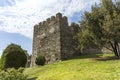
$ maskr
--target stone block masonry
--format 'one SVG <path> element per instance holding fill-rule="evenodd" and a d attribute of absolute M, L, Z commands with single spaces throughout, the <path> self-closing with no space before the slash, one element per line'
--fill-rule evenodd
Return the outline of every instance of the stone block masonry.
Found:
<path fill-rule="evenodd" d="M 77 54 L 78 53 L 76 49 L 77 47 L 77 42 L 74 38 L 74 37 L 76 34 L 79 28 L 79 25 L 74 23 L 72 23 L 69 27 L 68 22 L 68 20 L 66 16 L 62 16 L 62 14 L 61 13 L 57 13 L 56 16 L 51 16 L 53 17 L 49 18 L 45 21 L 41 22 L 38 24 L 34 26 L 34 30 L 33 43 L 33 51 L 31 61 L 31 67 L 36 65 L 35 62 L 35 60 L 38 55 L 42 55 L 45 56 L 46 60 L 46 62 L 47 64 L 62 60 L 67 59 Z"/>

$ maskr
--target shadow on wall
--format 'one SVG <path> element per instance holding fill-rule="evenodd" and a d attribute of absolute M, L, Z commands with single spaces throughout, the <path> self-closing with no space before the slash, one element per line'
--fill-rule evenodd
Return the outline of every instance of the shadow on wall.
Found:
<path fill-rule="evenodd" d="M 86 49 L 81 53 L 86 54 L 92 53 L 97 54 L 99 54 L 97 53 L 102 54 L 103 53 L 101 49 L 97 49 L 96 47 L 96 49 L 92 48 L 88 49 Z"/>

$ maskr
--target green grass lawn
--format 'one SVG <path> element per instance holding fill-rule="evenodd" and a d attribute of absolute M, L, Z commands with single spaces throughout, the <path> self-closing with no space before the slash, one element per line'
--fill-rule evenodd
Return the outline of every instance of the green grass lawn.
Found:
<path fill-rule="evenodd" d="M 82 55 L 78 57 L 74 58 L 73 59 L 60 62 L 59 62 L 52 64 L 46 65 L 41 67 L 37 67 L 25 69 L 24 74 L 28 75 L 28 77 L 32 79 L 29 80 L 120 80 L 120 60 L 116 60 L 113 58 L 114 54 L 91 54 L 87 55 Z"/>

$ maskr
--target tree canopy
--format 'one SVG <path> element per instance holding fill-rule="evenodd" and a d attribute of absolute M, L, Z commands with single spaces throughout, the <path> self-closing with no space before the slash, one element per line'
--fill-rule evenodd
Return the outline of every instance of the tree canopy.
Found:
<path fill-rule="evenodd" d="M 92 11 L 90 12 L 85 12 L 82 20 L 80 24 L 81 26 L 81 32 L 79 32 L 77 36 L 78 36 L 78 38 L 80 46 L 79 48 L 82 50 L 83 49 L 90 45 L 94 44 L 99 46 L 100 47 L 105 47 L 110 50 L 114 52 L 116 57 L 119 58 L 120 58 L 120 47 L 119 49 L 120 45 L 120 1 L 111 2 L 113 1 L 111 0 L 102 0 L 102 3 L 100 4 L 96 4 L 93 6 L 92 7 Z"/>
<path fill-rule="evenodd" d="M 21 46 L 14 44 L 10 44 L 10 46 L 9 44 L 3 52 L 1 59 L 1 64 L 0 64 L 2 69 L 10 68 L 14 68 L 18 69 L 20 67 L 25 67 L 27 61 L 27 57 L 24 50 L 21 48 Z"/>

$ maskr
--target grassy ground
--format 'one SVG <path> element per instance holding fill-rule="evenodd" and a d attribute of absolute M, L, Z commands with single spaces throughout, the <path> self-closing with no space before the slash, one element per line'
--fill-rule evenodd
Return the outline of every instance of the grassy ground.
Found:
<path fill-rule="evenodd" d="M 116 60 L 112 57 L 115 55 L 111 54 L 96 54 L 98 55 L 92 54 L 88 54 L 90 55 L 83 55 L 79 57 L 64 61 L 55 63 L 53 64 L 46 65 L 42 67 L 39 67 L 29 68 L 24 71 L 24 74 L 27 74 L 30 79 L 31 80 L 120 80 L 120 60 Z"/>

